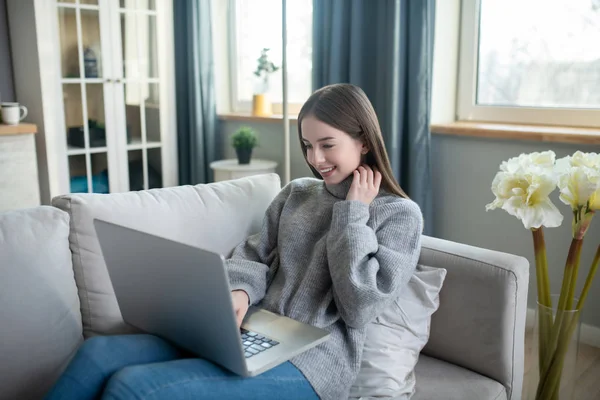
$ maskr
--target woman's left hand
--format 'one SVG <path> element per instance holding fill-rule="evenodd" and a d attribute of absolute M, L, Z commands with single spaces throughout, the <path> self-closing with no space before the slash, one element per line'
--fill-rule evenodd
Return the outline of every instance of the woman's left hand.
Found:
<path fill-rule="evenodd" d="M 354 174 L 352 184 L 345 200 L 357 200 L 369 205 L 375 198 L 379 192 L 382 177 L 380 172 L 376 170 L 375 171 L 366 165 L 361 165 L 352 173 Z"/>

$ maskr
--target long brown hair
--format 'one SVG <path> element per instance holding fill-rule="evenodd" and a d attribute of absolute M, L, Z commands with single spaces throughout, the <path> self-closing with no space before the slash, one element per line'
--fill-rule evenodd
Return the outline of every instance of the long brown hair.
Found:
<path fill-rule="evenodd" d="M 302 119 L 311 116 L 337 129 L 345 132 L 353 138 L 361 141 L 366 145 L 368 152 L 365 159 L 365 163 L 372 168 L 376 168 L 382 175 L 382 181 L 381 186 L 389 192 L 405 198 L 409 198 L 394 178 L 376 114 L 370 101 L 362 89 L 352 84 L 333 84 L 319 89 L 312 94 L 302 107 L 298 117 L 298 131 L 300 143 L 305 160 L 316 178 L 322 179 L 320 173 L 307 161 L 307 149 L 302 139 Z"/>

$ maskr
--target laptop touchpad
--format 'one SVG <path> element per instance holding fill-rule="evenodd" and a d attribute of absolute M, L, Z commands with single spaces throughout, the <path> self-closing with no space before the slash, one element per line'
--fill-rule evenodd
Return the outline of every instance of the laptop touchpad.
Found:
<path fill-rule="evenodd" d="M 246 315 L 244 319 L 244 323 L 255 327 L 255 329 L 257 325 L 263 326 L 268 324 L 280 318 L 277 314 L 264 310 L 259 309 L 254 307 L 251 307 Z"/>

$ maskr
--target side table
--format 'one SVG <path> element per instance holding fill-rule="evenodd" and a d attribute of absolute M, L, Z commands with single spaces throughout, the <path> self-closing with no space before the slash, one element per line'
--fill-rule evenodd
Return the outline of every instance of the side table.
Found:
<path fill-rule="evenodd" d="M 214 172 L 214 178 L 215 182 L 226 180 L 236 179 L 248 176 L 271 173 L 274 173 L 278 163 L 274 161 L 257 159 L 251 159 L 250 164 L 238 164 L 238 159 L 224 159 L 226 160 L 221 160 L 210 163 L 210 167 Z"/>

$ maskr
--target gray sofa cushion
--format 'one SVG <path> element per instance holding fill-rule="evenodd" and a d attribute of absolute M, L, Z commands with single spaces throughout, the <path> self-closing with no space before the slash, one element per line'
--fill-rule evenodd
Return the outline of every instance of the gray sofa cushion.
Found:
<path fill-rule="evenodd" d="M 53 198 L 53 205 L 69 213 L 71 218 L 71 232 L 69 237 L 75 274 L 81 302 L 81 310 L 85 337 L 101 334 L 129 333 L 134 330 L 123 322 L 93 225 L 93 219 L 98 218 L 194 246 L 205 248 L 228 256 L 236 245 L 250 234 L 259 230 L 267 207 L 280 189 L 280 180 L 277 174 L 267 174 L 235 180 L 202 185 L 155 189 L 147 191 L 105 194 L 71 194 Z"/>
<path fill-rule="evenodd" d="M 464 368 L 421 354 L 415 370 L 416 376 L 416 391 L 411 400 L 430 400 L 434 399 L 455 400 L 506 400 L 507 396 L 505 388 L 502 384 L 494 380 Z"/>
<path fill-rule="evenodd" d="M 67 214 L 53 207 L 41 207 L 7 212 L 0 215 L 0 399 L 28 399 L 41 397 L 59 376 L 83 339 L 79 300 L 74 279 L 68 240 L 69 230 L 69 219 Z"/>

